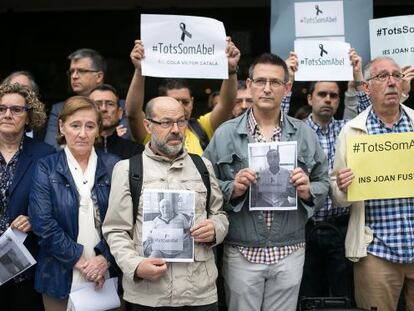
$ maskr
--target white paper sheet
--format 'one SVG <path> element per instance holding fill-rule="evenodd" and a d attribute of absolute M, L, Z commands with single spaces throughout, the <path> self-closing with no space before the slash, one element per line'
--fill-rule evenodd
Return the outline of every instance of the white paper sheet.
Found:
<path fill-rule="evenodd" d="M 8 228 L 0 238 L 0 285 L 15 277 L 29 268 L 34 265 L 36 261 L 27 249 L 23 244 L 27 234 L 15 229 Z"/>
<path fill-rule="evenodd" d="M 95 283 L 91 282 L 82 283 L 72 290 L 69 297 L 70 299 L 70 306 L 72 311 L 101 311 L 116 308 L 120 306 L 120 300 L 116 288 L 117 278 L 111 278 L 106 280 L 104 284 L 102 289 L 96 290 L 95 287 Z"/>
<path fill-rule="evenodd" d="M 226 42 L 226 36 L 223 23 L 214 19 L 201 17 L 172 15 L 143 14 L 141 17 L 141 40 L 143 41 L 145 52 L 145 57 L 142 61 L 142 72 L 143 76 L 165 77 L 188 78 L 221 79 L 228 79 L 228 65 L 227 58 L 225 54 Z"/>
<path fill-rule="evenodd" d="M 350 47 L 349 43 L 337 41 L 303 40 L 296 40 L 294 44 L 299 63 L 298 70 L 295 74 L 295 80 L 300 81 L 348 81 L 353 80 L 353 73 L 351 64 L 348 55 Z"/>
<path fill-rule="evenodd" d="M 414 15 L 407 16 L 401 16 L 369 20 L 370 37 L 371 59 L 380 56 L 387 56 L 392 58 L 401 66 L 414 65 Z"/>
<path fill-rule="evenodd" d="M 294 6 L 295 10 L 295 25 L 296 37 L 307 37 L 330 36 L 344 36 L 344 24 L 343 1 L 320 1 L 318 2 L 296 2 Z"/>

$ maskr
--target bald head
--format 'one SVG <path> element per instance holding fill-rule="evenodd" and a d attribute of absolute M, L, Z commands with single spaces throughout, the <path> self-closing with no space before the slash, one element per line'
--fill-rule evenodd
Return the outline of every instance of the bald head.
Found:
<path fill-rule="evenodd" d="M 165 96 L 160 96 L 152 99 L 147 103 L 145 111 L 145 115 L 147 119 L 152 119 L 155 117 L 157 109 L 158 110 L 173 110 L 179 112 L 183 112 L 184 114 L 184 109 L 180 103 L 178 101 L 171 97 Z"/>
<path fill-rule="evenodd" d="M 185 131 L 187 127 L 187 123 L 185 119 L 185 113 L 182 104 L 173 98 L 163 96 L 161 97 L 157 97 L 148 102 L 146 109 L 146 118 L 144 121 L 144 125 L 147 131 L 151 136 L 150 147 L 155 153 L 163 155 L 171 159 L 176 157 L 182 151 L 185 138 Z"/>

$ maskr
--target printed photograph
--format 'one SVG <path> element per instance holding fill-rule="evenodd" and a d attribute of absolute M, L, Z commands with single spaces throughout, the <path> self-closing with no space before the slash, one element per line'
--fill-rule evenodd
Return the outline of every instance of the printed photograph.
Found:
<path fill-rule="evenodd" d="M 144 190 L 143 197 L 143 230 L 142 235 L 144 257 L 162 258 L 169 262 L 193 262 L 194 258 L 194 240 L 191 236 L 190 229 L 193 226 L 195 217 L 195 191 L 189 191 L 151 190 Z"/>
<path fill-rule="evenodd" d="M 248 145 L 249 167 L 256 171 L 257 183 L 250 185 L 250 197 L 249 206 L 250 210 L 292 210 L 297 209 L 297 196 L 296 189 L 289 181 L 291 172 L 296 166 L 296 141 L 291 142 L 254 143 Z"/>
<path fill-rule="evenodd" d="M 9 236 L 5 234 L 2 238 L 0 242 L 0 285 L 4 283 L 13 278 L 27 269 L 33 265 L 30 261 L 25 255 L 19 247 Z"/>

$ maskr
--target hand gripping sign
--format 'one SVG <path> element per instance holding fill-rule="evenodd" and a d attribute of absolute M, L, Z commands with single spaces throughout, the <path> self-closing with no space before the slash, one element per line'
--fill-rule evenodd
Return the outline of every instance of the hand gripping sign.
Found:
<path fill-rule="evenodd" d="M 299 63 L 298 70 L 295 74 L 295 80 L 300 81 L 319 81 L 323 80 L 328 81 L 348 81 L 353 79 L 352 67 L 349 60 L 348 52 L 350 48 L 349 44 L 344 42 L 336 41 L 304 40 L 296 40 L 294 44 L 295 46 L 295 51 L 298 55 Z"/>
<path fill-rule="evenodd" d="M 209 18 L 191 16 L 163 15 L 143 14 L 141 17 L 141 36 L 145 49 L 145 57 L 142 62 L 142 72 L 143 76 L 165 77 L 188 78 L 223 79 L 228 79 L 228 64 L 225 52 L 226 44 L 226 38 L 224 26 L 222 22 Z"/>

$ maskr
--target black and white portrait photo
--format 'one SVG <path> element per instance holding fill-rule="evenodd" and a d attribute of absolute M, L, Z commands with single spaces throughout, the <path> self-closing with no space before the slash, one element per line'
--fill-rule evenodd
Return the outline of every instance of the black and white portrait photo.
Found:
<path fill-rule="evenodd" d="M 9 236 L 5 235 L 1 238 L 0 247 L 0 285 L 4 283 L 13 278 L 27 269 L 33 265 L 30 261 L 25 255 L 19 247 L 19 244 L 15 243 Z"/>
<path fill-rule="evenodd" d="M 195 214 L 195 195 L 194 191 L 151 190 L 145 189 L 143 195 L 143 249 L 145 257 L 161 258 L 171 262 L 192 262 L 194 257 L 194 240 L 191 236 L 190 228 L 193 226 Z"/>
<path fill-rule="evenodd" d="M 292 142 L 253 143 L 248 145 L 249 163 L 249 167 L 256 171 L 256 183 L 251 185 L 250 190 L 250 210 L 290 210 L 297 209 L 297 195 L 295 187 L 290 182 L 290 175 L 292 171 L 296 166 L 296 141 Z"/>

